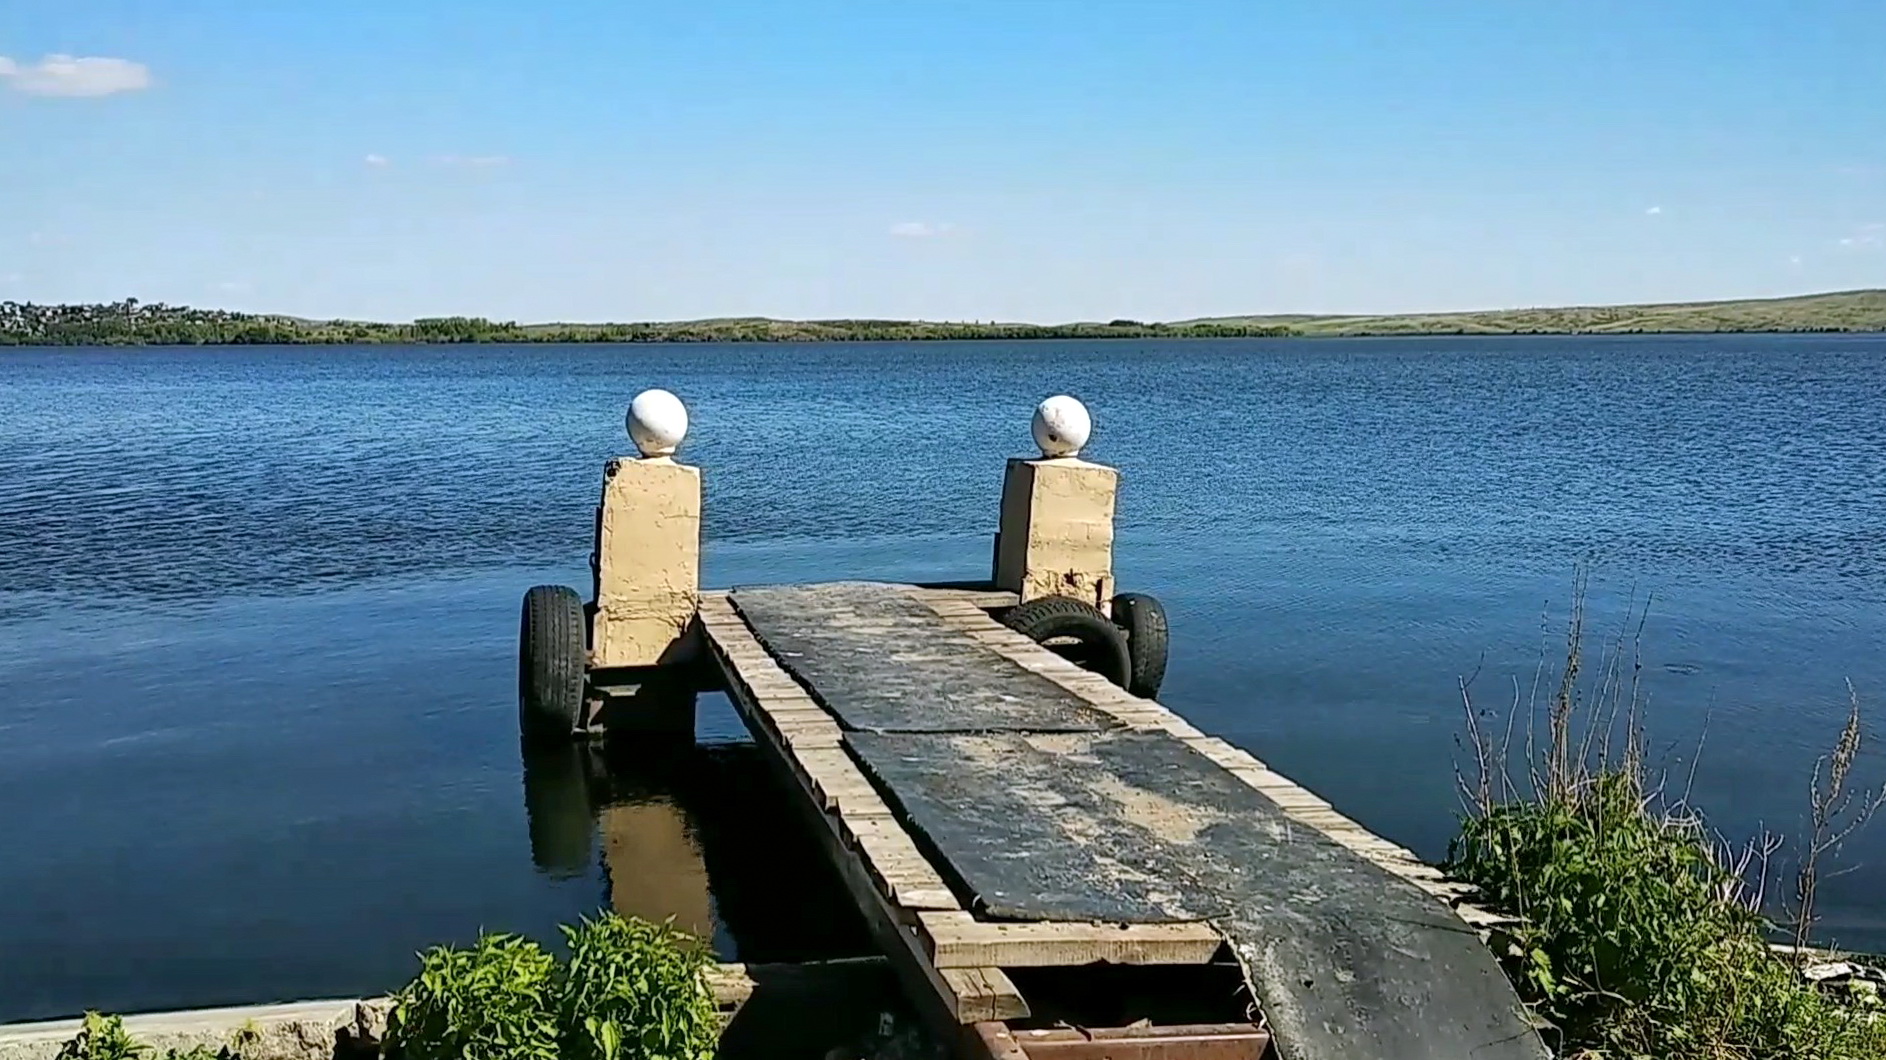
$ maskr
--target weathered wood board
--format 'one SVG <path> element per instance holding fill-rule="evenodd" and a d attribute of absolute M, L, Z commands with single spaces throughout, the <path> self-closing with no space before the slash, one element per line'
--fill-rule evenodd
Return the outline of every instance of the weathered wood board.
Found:
<path fill-rule="evenodd" d="M 782 731 L 779 713 L 804 711 L 805 695 L 773 662 L 723 595 L 704 598 L 699 616 L 712 660 L 720 667 L 730 699 L 787 784 L 804 796 L 796 801 L 813 834 L 841 876 L 874 935 L 912 990 L 914 1002 L 960 1024 L 1027 1016 L 1027 1005 L 999 967 L 964 964 L 945 970 L 930 962 L 907 923 L 922 910 L 960 910 L 959 904 L 901 828 L 889 834 L 890 815 L 848 755 L 836 748 L 800 749 Z"/>
<path fill-rule="evenodd" d="M 968 634 L 947 624 L 937 612 L 896 586 L 838 582 L 830 585 L 740 588 L 731 595 L 736 608 L 782 666 L 807 687 L 847 729 L 880 732 L 1052 732 L 1095 731 L 1117 727 L 1119 723 L 1067 689 L 1014 663 Z"/>
<path fill-rule="evenodd" d="M 743 621 L 727 625 L 724 601 L 701 609 L 734 694 L 756 735 L 773 745 L 813 799 L 807 807 L 830 826 L 834 857 L 913 980 L 933 986 L 954 1019 L 1026 1009 L 1000 968 L 1105 961 L 1197 963 L 1227 944 L 1236 955 L 1285 1060 L 1543 1060 L 1547 1053 L 1477 932 L 1410 876 L 1405 851 L 1373 838 L 1305 791 L 1279 782 L 1253 758 L 1069 666 L 951 600 L 920 598 L 905 586 L 850 584 L 740 590 L 731 598 Z"/>
<path fill-rule="evenodd" d="M 1382 1058 L 1536 1060 L 1544 1054 L 1502 972 L 1474 931 L 1426 893 L 1285 814 L 1278 805 L 1180 740 L 1161 732 L 1023 734 L 846 733 L 845 741 L 898 810 L 989 916 L 1036 921 L 1209 922 L 1230 940 L 1287 1060 Z"/>

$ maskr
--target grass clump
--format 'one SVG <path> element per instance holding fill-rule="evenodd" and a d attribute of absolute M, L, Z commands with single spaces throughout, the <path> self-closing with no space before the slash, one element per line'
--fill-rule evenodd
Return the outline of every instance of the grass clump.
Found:
<path fill-rule="evenodd" d="M 422 954 L 419 974 L 396 996 L 388 1021 L 386 1055 L 412 1060 L 557 1060 L 560 1033 L 555 1014 L 556 961 L 535 942 L 509 934 L 486 934 L 471 949 L 436 947 Z"/>
<path fill-rule="evenodd" d="M 571 952 L 562 977 L 561 1006 L 566 1058 L 586 1060 L 707 1060 L 715 1051 L 719 1025 L 716 1002 L 704 976 L 711 956 L 702 944 L 667 925 L 607 915 L 563 930 Z"/>
<path fill-rule="evenodd" d="M 150 1051 L 148 1047 L 134 1041 L 125 1030 L 121 1018 L 115 1015 L 102 1015 L 96 1012 L 86 1012 L 81 1029 L 75 1037 L 63 1045 L 57 1055 L 57 1060 L 138 1060 Z"/>
<path fill-rule="evenodd" d="M 562 929 L 571 953 L 563 965 L 536 942 L 511 934 L 485 934 L 470 948 L 439 946 L 422 953 L 419 973 L 394 996 L 382 1053 L 391 1060 L 710 1060 L 717 1046 L 721 1020 L 707 973 L 713 955 L 703 943 L 668 925 L 608 914 Z M 56 1060 L 152 1060 L 153 1051 L 127 1034 L 120 1017 L 87 1013 L 79 1033 L 62 1047 Z M 237 1060 L 255 1035 L 246 1029 L 229 1048 L 166 1052 L 162 1060 Z"/>
<path fill-rule="evenodd" d="M 422 953 L 419 973 L 394 996 L 382 1053 L 391 1060 L 710 1060 L 717 1046 L 720 1027 L 718 1007 L 706 973 L 713 957 L 704 944 L 669 925 L 606 914 L 562 929 L 571 953 L 563 965 L 536 942 L 511 934 L 485 934 L 470 948 L 439 946 Z M 56 1060 L 152 1060 L 153 1050 L 129 1036 L 119 1017 L 88 1013 L 78 1034 L 63 1046 Z M 254 1032 L 244 1031 L 230 1048 L 166 1052 L 162 1060 L 237 1060 Z"/>
<path fill-rule="evenodd" d="M 124 1027 L 120 1016 L 88 1012 L 84 1016 L 80 1032 L 72 1039 L 63 1044 L 57 1055 L 57 1060 L 146 1060 L 154 1055 L 154 1050 L 132 1038 Z M 213 1048 L 198 1046 L 185 1051 L 169 1050 L 163 1054 L 163 1060 L 237 1060 L 241 1053 L 234 1047 Z"/>
<path fill-rule="evenodd" d="M 421 954 L 421 972 L 398 994 L 388 1020 L 387 1056 L 410 1060 L 709 1060 L 717 1044 L 719 1025 L 717 1005 L 705 974 L 712 957 L 704 945 L 667 925 L 608 914 L 563 929 L 571 953 L 562 965 L 536 943 L 513 935 L 485 935 L 470 949 L 438 947 Z"/>
<path fill-rule="evenodd" d="M 1545 707 L 1543 747 L 1535 747 L 1530 719 L 1519 759 L 1525 767 L 1521 782 L 1509 776 L 1514 729 L 1495 747 L 1463 687 L 1478 771 L 1466 786 L 1470 811 L 1449 851 L 1448 871 L 1478 888 L 1480 905 L 1520 918 L 1499 947 L 1503 963 L 1523 998 L 1557 1038 L 1561 1055 L 1589 1060 L 1881 1060 L 1886 1057 L 1886 1007 L 1861 985 L 1845 993 L 1816 986 L 1800 974 L 1803 955 L 1779 952 L 1768 943 L 1777 926 L 1761 914 L 1761 889 L 1744 878 L 1752 863 L 1764 869 L 1775 843 L 1756 843 L 1747 856 L 1733 859 L 1679 799 L 1668 799 L 1652 785 L 1640 749 L 1636 659 L 1621 636 L 1596 669 L 1594 694 L 1582 675 L 1583 578 L 1575 598 L 1567 662 Z M 1857 704 L 1834 752 L 1817 767 L 1812 785 L 1815 831 L 1799 854 L 1796 938 L 1806 936 L 1818 857 L 1868 816 L 1877 802 L 1855 793 L 1849 773 L 1860 740 Z"/>
<path fill-rule="evenodd" d="M 1864 994 L 1841 999 L 1801 979 L 1794 961 L 1768 946 L 1768 922 L 1737 900 L 1742 885 L 1693 818 L 1658 813 L 1636 775 L 1616 769 L 1593 774 L 1575 790 L 1537 801 L 1505 803 L 1468 820 L 1450 852 L 1449 870 L 1478 887 L 1487 906 L 1522 918 L 1505 956 L 1509 973 L 1530 1005 L 1556 1029 L 1566 1056 L 1715 1060 L 1746 1057 L 1850 1060 L 1886 1058 L 1886 1023 L 1876 1002 Z"/>

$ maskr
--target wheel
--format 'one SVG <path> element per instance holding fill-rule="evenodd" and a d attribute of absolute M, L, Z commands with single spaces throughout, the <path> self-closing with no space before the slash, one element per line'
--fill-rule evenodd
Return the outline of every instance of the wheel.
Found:
<path fill-rule="evenodd" d="M 1124 688 L 1131 675 L 1131 662 L 1126 635 L 1092 605 L 1070 597 L 1048 596 L 1028 601 L 1010 610 L 1003 618 L 1003 623 L 1088 670 L 1098 673 Z"/>
<path fill-rule="evenodd" d="M 1159 601 L 1150 595 L 1135 593 L 1123 593 L 1113 598 L 1111 606 L 1113 622 L 1124 631 L 1128 644 L 1131 668 L 1130 680 L 1125 687 L 1133 695 L 1149 699 L 1156 698 L 1166 673 L 1169 644 L 1169 631 L 1166 613 Z"/>
<path fill-rule="evenodd" d="M 587 653 L 584 608 L 575 590 L 564 586 L 542 585 L 531 588 L 524 596 L 520 625 L 519 668 L 519 705 L 521 730 L 528 739 L 569 739 L 581 724 Z"/>

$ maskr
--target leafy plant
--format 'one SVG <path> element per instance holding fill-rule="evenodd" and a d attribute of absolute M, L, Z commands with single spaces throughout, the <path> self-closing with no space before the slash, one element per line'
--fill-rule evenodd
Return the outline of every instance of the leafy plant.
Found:
<path fill-rule="evenodd" d="M 719 1012 L 705 972 L 713 957 L 703 944 L 671 926 L 607 914 L 562 929 L 571 953 L 565 968 L 533 941 L 509 934 L 484 934 L 472 948 L 435 947 L 420 955 L 421 970 L 393 999 L 385 1040 L 385 1056 L 393 1060 L 711 1060 L 718 1042 Z M 151 1048 L 130 1038 L 119 1017 L 88 1013 L 79 1033 L 60 1050 L 57 1060 L 154 1060 Z M 244 1027 L 229 1048 L 169 1051 L 162 1060 L 239 1060 L 242 1049 L 258 1041 L 253 1027 Z"/>
<path fill-rule="evenodd" d="M 88 1012 L 84 1018 L 80 1032 L 62 1046 L 57 1056 L 58 1060 L 139 1060 L 150 1056 L 153 1052 L 150 1047 L 134 1040 L 124 1028 L 121 1017 Z M 203 1045 L 185 1051 L 169 1050 L 164 1054 L 164 1060 L 238 1060 L 240 1055 L 233 1046 L 213 1051 Z M 239 1041 L 247 1041 L 239 1035 Z"/>
<path fill-rule="evenodd" d="M 714 1053 L 719 1026 L 716 1003 L 703 973 L 712 956 L 700 942 L 668 925 L 608 914 L 563 929 L 571 953 L 562 980 L 560 1008 L 564 1030 L 564 1056 L 586 1060 L 706 1060 Z"/>
<path fill-rule="evenodd" d="M 121 1018 L 115 1015 L 105 1016 L 95 1012 L 86 1012 L 81 1029 L 75 1037 L 63 1045 L 57 1055 L 57 1060 L 137 1060 L 149 1052 L 148 1047 L 135 1042 L 124 1029 Z"/>
<path fill-rule="evenodd" d="M 387 1054 L 407 1060 L 558 1060 L 558 1030 L 554 1008 L 555 962 L 537 943 L 509 934 L 485 934 L 472 949 L 436 947 L 422 954 L 419 974 L 396 996 L 388 1018 Z"/>
<path fill-rule="evenodd" d="M 1477 772 L 1463 783 L 1470 810 L 1449 852 L 1448 871 L 1477 887 L 1481 904 L 1519 918 L 1501 957 L 1521 996 L 1556 1029 L 1567 1057 L 1672 1060 L 1881 1060 L 1886 1057 L 1886 1016 L 1870 995 L 1838 996 L 1804 980 L 1794 960 L 1768 945 L 1769 922 L 1760 915 L 1761 895 L 1741 875 L 1753 861 L 1763 868 L 1776 843 L 1756 843 L 1739 862 L 1728 858 L 1696 815 L 1649 784 L 1638 727 L 1637 660 L 1622 634 L 1597 661 L 1594 693 L 1583 676 L 1584 579 L 1581 575 L 1575 595 L 1566 659 L 1544 708 L 1544 740 L 1537 748 L 1528 722 L 1524 752 L 1514 756 L 1509 743 L 1495 747 L 1462 682 Z M 1817 856 L 1861 824 L 1878 800 L 1855 795 L 1848 774 L 1860 740 L 1857 704 L 1829 764 L 1817 767 L 1814 779 L 1815 825 L 1807 850 Z M 1802 923 L 1811 923 L 1812 861 L 1799 889 Z M 1523 777 L 1509 775 L 1516 756 Z M 1515 713 L 1537 713 L 1515 702 Z"/>

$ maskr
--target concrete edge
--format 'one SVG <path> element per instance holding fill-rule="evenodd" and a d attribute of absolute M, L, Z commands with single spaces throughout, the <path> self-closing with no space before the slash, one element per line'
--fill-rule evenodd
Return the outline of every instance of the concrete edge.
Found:
<path fill-rule="evenodd" d="M 128 1033 L 161 1056 L 166 1050 L 186 1050 L 200 1046 L 212 1049 L 233 1045 L 239 1036 L 245 1039 L 243 1054 L 261 1060 L 328 1060 L 352 1042 L 365 1047 L 376 1045 L 392 1000 L 384 999 L 341 999 L 128 1015 L 122 1020 Z M 0 1060 L 51 1060 L 82 1027 L 82 1018 L 0 1026 Z"/>
<path fill-rule="evenodd" d="M 249 1023 L 257 1024 L 316 1020 L 329 1021 L 352 1017 L 356 1006 L 371 999 L 333 999 L 262 1005 L 150 1013 L 123 1016 L 124 1024 L 129 1033 L 171 1033 L 201 1030 L 211 1026 L 226 1027 L 231 1035 Z M 55 1040 L 62 1043 L 76 1035 L 83 1025 L 82 1017 L 60 1020 L 0 1025 L 0 1046 L 43 1039 Z"/>

